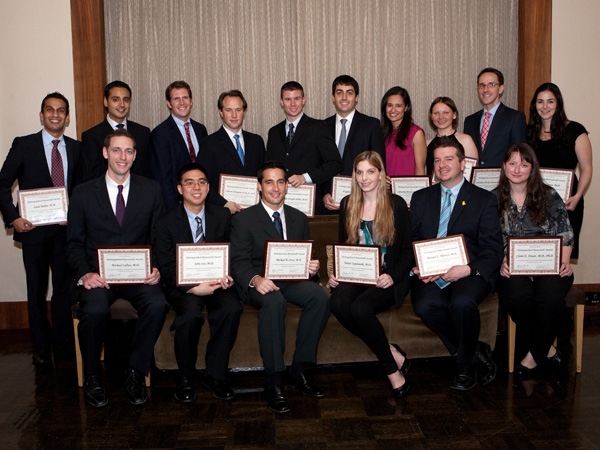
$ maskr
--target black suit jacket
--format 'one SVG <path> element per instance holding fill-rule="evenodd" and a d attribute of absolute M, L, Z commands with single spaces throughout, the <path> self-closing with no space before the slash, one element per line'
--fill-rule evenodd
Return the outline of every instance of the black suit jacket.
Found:
<path fill-rule="evenodd" d="M 115 130 L 111 126 L 106 119 L 104 121 L 82 133 L 82 148 L 81 165 L 78 174 L 78 183 L 82 183 L 97 178 L 106 173 L 107 169 L 107 163 L 102 153 L 105 137 Z M 136 159 L 132 166 L 131 172 L 142 176 L 151 177 L 150 162 L 151 141 L 150 136 L 150 129 L 133 121 L 127 120 L 127 129 L 132 135 L 136 144 Z"/>
<path fill-rule="evenodd" d="M 96 247 L 101 246 L 128 245 L 152 245 L 154 241 L 155 222 L 164 211 L 164 204 L 159 185 L 154 181 L 131 173 L 131 182 L 122 225 L 119 226 L 111 205 L 104 176 L 78 186 L 74 191 L 69 205 L 66 248 L 68 265 L 76 280 L 89 272 L 97 272 Z"/>
<path fill-rule="evenodd" d="M 156 243 L 154 256 L 161 274 L 161 282 L 169 297 L 178 296 L 187 292 L 190 286 L 176 286 L 176 244 L 193 243 L 193 236 L 184 206 L 181 204 L 158 219 L 156 227 Z M 231 218 L 230 211 L 226 208 L 215 205 L 205 204 L 205 220 L 202 224 L 206 242 L 228 242 Z"/>
<path fill-rule="evenodd" d="M 244 143 L 245 163 L 242 164 L 236 149 L 225 129 L 222 126 L 219 130 L 203 139 L 201 145 L 202 151 L 198 156 L 198 162 L 208 171 L 210 189 L 207 201 L 222 206 L 228 201 L 219 194 L 219 180 L 221 174 L 225 174 L 256 177 L 258 171 L 264 162 L 265 154 L 265 143 L 260 135 L 242 130 Z"/>
<path fill-rule="evenodd" d="M 231 234 L 232 274 L 241 298 L 246 297 L 249 287 L 252 277 L 263 274 L 264 246 L 265 240 L 281 240 L 271 218 L 263 206 L 261 202 L 243 210 L 233 216 Z M 306 240 L 310 239 L 308 224 L 308 220 L 305 214 L 290 206 L 284 205 L 287 240 Z"/>
<path fill-rule="evenodd" d="M 20 216 L 18 209 L 14 204 L 11 191 L 15 181 L 18 181 L 20 190 L 53 187 L 50 171 L 47 162 L 43 142 L 42 131 L 31 135 L 15 138 L 0 173 L 0 208 L 6 227 L 10 227 L 12 222 Z M 67 181 L 68 193 L 71 193 L 76 181 L 81 149 L 81 143 L 64 135 L 67 155 Z M 39 226 L 26 233 L 19 233 L 15 231 L 14 236 L 15 241 L 26 243 L 39 243 L 47 236 L 53 235 L 61 225 Z"/>
<path fill-rule="evenodd" d="M 151 134 L 152 142 L 150 163 L 151 167 L 152 177 L 160 184 L 167 209 L 169 210 L 176 206 L 179 202 L 180 197 L 176 187 L 177 185 L 177 172 L 183 165 L 190 162 L 190 154 L 186 142 L 172 116 L 170 114 L 167 119 L 153 129 Z M 190 122 L 199 143 L 207 136 L 207 131 L 204 125 L 200 123 L 190 119 Z M 198 156 L 203 150 L 202 148 L 195 149 Z"/>
<path fill-rule="evenodd" d="M 492 123 L 486 141 L 485 148 L 481 149 L 481 140 L 480 127 L 483 110 L 480 110 L 464 119 L 464 132 L 471 136 L 477 147 L 479 156 L 479 166 L 501 166 L 505 152 L 511 144 L 526 142 L 526 124 L 525 115 L 521 112 L 508 107 L 501 103 L 492 119 Z"/>
<path fill-rule="evenodd" d="M 463 234 L 472 267 L 476 268 L 480 275 L 494 287 L 497 273 L 504 256 L 502 235 L 499 222 L 497 208 L 497 199 L 494 194 L 465 181 L 460 190 L 449 220 L 447 235 Z M 440 183 L 414 192 L 411 201 L 411 209 L 412 235 L 414 241 L 436 238 L 438 230 L 441 207 L 441 188 Z"/>

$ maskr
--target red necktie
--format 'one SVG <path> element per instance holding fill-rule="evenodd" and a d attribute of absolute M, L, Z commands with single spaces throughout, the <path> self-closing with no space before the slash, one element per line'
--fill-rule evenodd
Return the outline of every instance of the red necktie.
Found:
<path fill-rule="evenodd" d="M 51 178 L 54 186 L 65 186 L 64 175 L 64 171 L 62 158 L 58 149 L 58 146 L 61 140 L 52 140 L 53 146 L 51 157 Z"/>
<path fill-rule="evenodd" d="M 116 208 L 115 215 L 118 222 L 121 227 L 123 220 L 125 212 L 125 204 L 123 194 L 122 195 L 123 189 L 123 185 L 118 185 L 118 194 L 116 200 Z"/>
<path fill-rule="evenodd" d="M 191 162 L 195 162 L 196 160 L 196 153 L 193 145 L 189 128 L 190 124 L 188 122 L 184 124 L 184 126 L 185 130 L 187 139 L 188 147 L 190 155 Z"/>
<path fill-rule="evenodd" d="M 491 114 L 490 112 L 485 112 L 485 114 L 481 132 L 481 146 L 482 150 L 484 149 L 486 141 L 488 136 L 489 130 L 489 121 Z"/>

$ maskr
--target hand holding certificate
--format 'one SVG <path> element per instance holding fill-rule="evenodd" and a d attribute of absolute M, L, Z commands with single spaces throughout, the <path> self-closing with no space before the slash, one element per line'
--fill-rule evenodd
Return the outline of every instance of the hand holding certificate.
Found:
<path fill-rule="evenodd" d="M 378 279 L 380 275 L 381 265 L 381 251 L 379 246 L 338 244 L 333 246 L 334 272 L 336 278 L 338 282 L 345 282 L 353 284 L 366 285 L 376 285 Z"/>
<path fill-rule="evenodd" d="M 560 271 L 562 254 L 562 236 L 545 236 L 543 237 L 509 237 L 507 248 L 507 260 L 509 268 L 509 274 L 512 276 L 531 276 L 560 275 Z"/>
<path fill-rule="evenodd" d="M 311 274 L 309 269 L 313 246 L 313 241 L 298 241 L 287 240 L 283 241 L 265 241 L 265 253 L 263 269 L 263 277 L 273 280 L 286 281 L 295 281 L 308 280 Z"/>
<path fill-rule="evenodd" d="M 435 239 L 413 242 L 413 248 L 416 262 L 419 273 L 421 279 L 434 276 L 444 275 L 451 267 L 459 265 L 467 265 L 469 262 L 464 236 L 461 234 Z"/>
<path fill-rule="evenodd" d="M 146 278 L 150 276 L 153 272 L 151 265 L 151 246 L 112 246 L 97 249 L 97 256 L 98 272 L 100 276 L 107 284 L 144 284 Z"/>
<path fill-rule="evenodd" d="M 215 282 L 224 279 L 228 279 L 229 271 L 229 255 L 230 243 L 211 243 L 209 244 L 177 244 L 176 285 L 181 286 L 190 285 L 194 286 L 204 282 Z"/>
<path fill-rule="evenodd" d="M 67 222 L 68 196 L 66 187 L 62 186 L 60 187 L 35 189 L 27 190 L 19 190 L 18 199 L 20 216 L 35 226 L 65 223 Z"/>

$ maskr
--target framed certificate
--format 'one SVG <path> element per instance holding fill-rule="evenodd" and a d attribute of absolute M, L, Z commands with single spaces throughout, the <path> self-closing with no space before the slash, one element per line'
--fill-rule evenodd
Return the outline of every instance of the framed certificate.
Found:
<path fill-rule="evenodd" d="M 334 273 L 338 281 L 363 285 L 375 285 L 380 273 L 382 260 L 380 247 L 368 245 L 354 245 L 338 244 L 333 246 Z"/>
<path fill-rule="evenodd" d="M 177 257 L 176 262 L 176 286 L 182 286 L 191 285 L 195 286 L 203 282 L 208 282 L 217 281 L 229 275 L 230 243 L 202 243 L 200 244 L 176 244 Z"/>
<path fill-rule="evenodd" d="M 285 204 L 293 207 L 303 212 L 310 218 L 314 217 L 316 185 L 314 184 L 305 184 L 298 187 L 293 187 L 289 184 L 285 200 Z"/>
<path fill-rule="evenodd" d="M 447 237 L 413 242 L 413 248 L 417 267 L 419 270 L 419 277 L 422 278 L 445 274 L 452 266 L 459 265 L 466 265 L 469 261 L 463 234 L 460 234 Z"/>
<path fill-rule="evenodd" d="M 575 175 L 573 170 L 563 169 L 544 168 L 540 168 L 540 172 L 542 176 L 544 183 L 554 188 L 564 201 L 569 200 L 572 190 L 574 177 Z"/>
<path fill-rule="evenodd" d="M 341 201 L 345 196 L 349 195 L 351 191 L 352 181 L 352 176 L 335 176 L 332 180 L 332 196 L 334 203 L 338 206 L 340 205 Z"/>
<path fill-rule="evenodd" d="M 274 241 L 266 240 L 265 244 L 263 270 L 263 276 L 272 280 L 285 281 L 295 281 L 308 280 L 310 276 L 308 269 L 313 249 L 313 241 L 295 241 L 291 240 L 279 241 Z"/>
<path fill-rule="evenodd" d="M 58 187 L 24 190 L 19 190 L 18 195 L 19 214 L 23 218 L 27 220 L 36 226 L 64 223 L 67 223 L 68 198 L 66 186 Z"/>
<path fill-rule="evenodd" d="M 511 276 L 530 276 L 559 275 L 560 271 L 562 252 L 562 236 L 546 236 L 542 237 L 509 237 L 507 247 L 507 259 L 509 267 L 509 272 Z"/>
<path fill-rule="evenodd" d="M 103 278 L 110 284 L 143 284 L 145 278 L 152 273 L 151 260 L 151 246 L 110 246 L 110 247 L 97 247 L 97 260 L 99 275 Z"/>
<path fill-rule="evenodd" d="M 221 174 L 219 182 L 219 194 L 228 201 L 232 201 L 237 203 L 244 208 L 257 204 L 259 200 L 259 194 L 256 177 Z"/>
<path fill-rule="evenodd" d="M 401 196 L 406 202 L 410 209 L 410 203 L 413 193 L 423 188 L 430 186 L 430 180 L 428 176 L 402 176 L 398 177 L 391 177 L 391 183 L 392 193 Z"/>
<path fill-rule="evenodd" d="M 463 176 L 467 181 L 471 181 L 472 173 L 475 166 L 477 166 L 478 160 L 479 159 L 469 157 L 465 157 L 465 168 L 463 172 Z M 435 172 L 433 172 L 431 176 L 431 184 L 436 184 L 439 182 L 438 181 L 435 177 Z"/>
<path fill-rule="evenodd" d="M 501 167 L 474 167 L 473 170 L 471 183 L 475 185 L 484 189 L 491 191 L 497 187 L 501 171 Z"/>

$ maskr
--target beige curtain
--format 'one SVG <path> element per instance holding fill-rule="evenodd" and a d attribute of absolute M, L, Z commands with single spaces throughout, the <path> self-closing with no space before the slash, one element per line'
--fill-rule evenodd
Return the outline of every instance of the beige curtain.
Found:
<path fill-rule="evenodd" d="M 305 113 L 317 118 L 326 118 L 335 112 L 331 102 L 331 82 L 337 75 L 345 73 L 354 76 L 360 84 L 359 110 L 379 118 L 379 101 L 388 88 L 397 84 L 405 87 L 411 95 L 414 121 L 424 128 L 427 137 L 434 135 L 427 121 L 427 111 L 432 100 L 439 95 L 451 96 L 458 105 L 461 125 L 464 117 L 481 107 L 477 99 L 476 76 L 480 69 L 490 66 L 500 69 L 505 76 L 504 104 L 517 108 L 517 86 L 518 0 L 483 1 L 479 0 L 105 0 L 107 80 L 120 79 L 129 83 L 134 91 L 131 119 L 153 128 L 168 116 L 163 90 L 171 81 L 184 79 L 192 86 L 194 101 L 192 117 L 206 125 L 210 134 L 221 125 L 215 103 L 221 92 L 236 88 L 243 92 L 249 104 L 244 128 L 266 137 L 269 128 L 284 118 L 278 102 L 280 86 L 288 80 L 297 80 L 304 86 L 307 99 Z"/>

